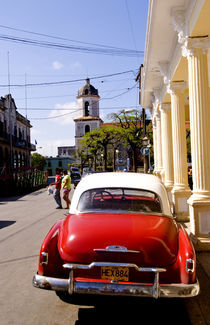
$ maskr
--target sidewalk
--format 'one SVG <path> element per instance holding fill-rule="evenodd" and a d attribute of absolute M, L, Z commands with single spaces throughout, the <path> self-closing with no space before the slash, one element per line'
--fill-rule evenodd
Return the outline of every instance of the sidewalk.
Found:
<path fill-rule="evenodd" d="M 210 251 L 205 252 L 196 252 L 197 260 L 197 275 L 200 285 L 200 293 L 197 297 L 186 299 L 185 303 L 187 308 L 190 319 L 192 325 L 210 325 Z M 189 223 L 184 223 L 183 225 L 189 235 Z"/>

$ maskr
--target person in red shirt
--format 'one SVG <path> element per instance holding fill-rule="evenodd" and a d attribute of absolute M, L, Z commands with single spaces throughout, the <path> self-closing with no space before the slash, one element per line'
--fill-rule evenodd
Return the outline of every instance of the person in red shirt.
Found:
<path fill-rule="evenodd" d="M 56 209 L 62 209 L 61 198 L 60 193 L 61 189 L 62 177 L 60 170 L 61 169 L 56 169 L 55 183 L 51 183 L 50 185 L 55 185 L 54 196 L 54 198 L 58 206 L 57 205 Z"/>

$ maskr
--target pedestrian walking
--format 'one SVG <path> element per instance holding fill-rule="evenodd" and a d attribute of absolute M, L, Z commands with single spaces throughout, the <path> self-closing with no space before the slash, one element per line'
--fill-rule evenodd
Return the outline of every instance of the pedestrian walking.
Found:
<path fill-rule="evenodd" d="M 56 169 L 55 183 L 51 183 L 50 186 L 53 185 L 55 185 L 54 196 L 55 202 L 56 200 L 57 205 L 56 209 L 62 209 L 61 196 L 60 196 L 62 180 L 62 176 L 60 170 L 61 169 Z"/>
<path fill-rule="evenodd" d="M 65 209 L 69 209 L 70 204 L 71 202 L 69 198 L 69 194 L 71 190 L 71 178 L 68 174 L 66 170 L 64 170 L 63 173 L 64 176 L 62 180 L 63 197 L 64 201 L 66 202 L 66 206 Z"/>

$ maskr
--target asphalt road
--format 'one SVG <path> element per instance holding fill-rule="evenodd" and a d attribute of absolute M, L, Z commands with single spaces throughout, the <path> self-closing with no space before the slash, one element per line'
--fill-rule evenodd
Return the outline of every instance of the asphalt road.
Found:
<path fill-rule="evenodd" d="M 57 324 L 62 325 L 105 324 L 151 324 L 159 322 L 161 324 L 182 324 L 186 325 L 191 324 L 189 320 L 188 314 L 184 300 L 142 300 L 134 301 L 129 299 L 125 301 L 115 300 L 106 301 L 96 307 L 90 306 L 80 306 L 70 305 L 62 301 L 56 296 L 54 292 L 37 289 L 32 286 L 32 279 L 33 275 L 37 270 L 38 256 L 41 244 L 50 227 L 58 220 L 63 217 L 67 210 L 55 210 L 56 205 L 52 196 L 48 196 L 46 189 L 42 189 L 28 195 L 17 198 L 11 198 L 0 200 L 0 315 L 0 325 L 10 324 L 39 325 Z M 188 311 L 191 308 L 188 302 Z"/>

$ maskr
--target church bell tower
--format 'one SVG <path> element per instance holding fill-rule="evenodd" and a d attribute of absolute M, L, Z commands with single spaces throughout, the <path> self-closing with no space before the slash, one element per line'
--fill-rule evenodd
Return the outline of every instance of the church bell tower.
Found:
<path fill-rule="evenodd" d="M 86 80 L 86 84 L 82 87 L 79 89 L 77 98 L 78 102 L 78 109 L 79 117 L 75 119 L 74 118 L 75 126 L 75 142 L 76 150 L 80 149 L 81 146 L 80 141 L 86 133 L 91 131 L 96 128 L 102 125 L 103 121 L 100 119 L 99 114 L 99 103 L 100 97 L 98 94 L 98 90 L 93 87 L 90 83 L 90 79 L 88 77 Z"/>

